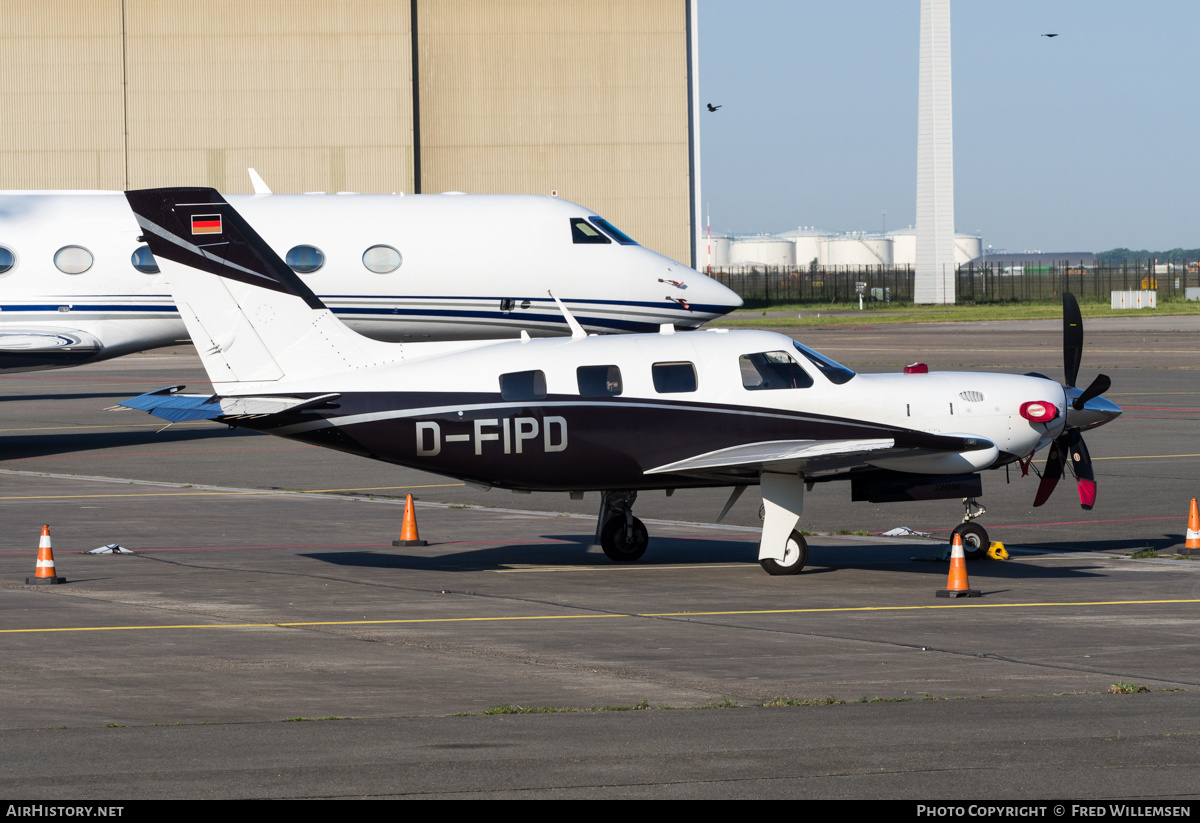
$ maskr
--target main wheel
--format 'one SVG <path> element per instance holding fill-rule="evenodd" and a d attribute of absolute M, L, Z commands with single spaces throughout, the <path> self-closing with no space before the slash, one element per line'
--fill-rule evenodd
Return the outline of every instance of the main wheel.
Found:
<path fill-rule="evenodd" d="M 773 575 L 789 575 L 799 573 L 807 563 L 808 549 L 806 541 L 799 531 L 793 530 L 786 541 L 784 558 L 781 562 L 771 558 L 761 559 L 760 564 L 767 573 Z"/>
<path fill-rule="evenodd" d="M 971 522 L 962 524 L 955 529 L 951 536 L 951 546 L 953 542 L 953 534 L 959 534 L 962 540 L 965 558 L 969 560 L 977 560 L 985 557 L 990 546 L 988 534 L 982 526 Z"/>
<path fill-rule="evenodd" d="M 615 562 L 634 562 L 642 557 L 648 545 L 648 531 L 642 522 L 636 517 L 632 517 L 632 527 L 628 535 L 626 531 L 625 517 L 618 515 L 611 518 L 604 526 L 601 536 L 601 546 L 607 557 Z"/>

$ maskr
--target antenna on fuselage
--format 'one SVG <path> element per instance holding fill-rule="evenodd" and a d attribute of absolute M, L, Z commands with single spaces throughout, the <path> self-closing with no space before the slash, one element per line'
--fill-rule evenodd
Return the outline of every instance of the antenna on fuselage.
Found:
<path fill-rule="evenodd" d="M 585 338 L 587 335 L 584 329 L 573 316 L 564 304 L 549 290 L 547 292 L 557 305 L 563 314 L 571 330 L 571 338 Z"/>

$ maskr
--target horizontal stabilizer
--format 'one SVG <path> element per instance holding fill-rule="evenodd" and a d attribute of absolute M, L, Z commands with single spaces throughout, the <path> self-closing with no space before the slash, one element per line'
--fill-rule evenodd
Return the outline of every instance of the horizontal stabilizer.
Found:
<path fill-rule="evenodd" d="M 155 416 L 174 422 L 206 419 L 260 417 L 318 407 L 325 407 L 341 396 L 335 393 L 306 398 L 287 396 L 254 396 L 222 397 L 215 395 L 186 395 L 178 393 L 184 386 L 174 386 L 141 395 L 122 402 L 117 408 L 143 410 Z"/>

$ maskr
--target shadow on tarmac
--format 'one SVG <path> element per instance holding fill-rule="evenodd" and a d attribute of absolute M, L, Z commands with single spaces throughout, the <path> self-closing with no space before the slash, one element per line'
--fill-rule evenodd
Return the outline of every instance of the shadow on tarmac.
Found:
<path fill-rule="evenodd" d="M 256 436 L 255 432 L 228 428 L 214 424 L 210 427 L 200 428 L 167 428 L 161 431 L 150 430 L 115 432 L 98 432 L 91 430 L 83 432 L 57 435 L 11 435 L 0 438 L 3 457 L 0 463 L 18 459 L 53 456 L 69 453 L 99 451 L 132 447 L 142 447 L 210 440 L 216 437 L 237 437 Z M 167 421 L 157 421 L 164 426 L 168 425 Z"/>

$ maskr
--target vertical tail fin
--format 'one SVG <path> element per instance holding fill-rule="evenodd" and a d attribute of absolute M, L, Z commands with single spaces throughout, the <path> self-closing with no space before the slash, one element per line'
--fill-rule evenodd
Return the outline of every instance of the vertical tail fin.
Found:
<path fill-rule="evenodd" d="M 382 343 L 362 337 L 342 324 L 323 303 L 217 191 L 207 188 L 167 188 L 130 191 L 125 193 L 154 256 L 158 260 L 188 331 L 213 384 L 266 383 L 371 366 L 400 359 L 401 344 Z"/>

